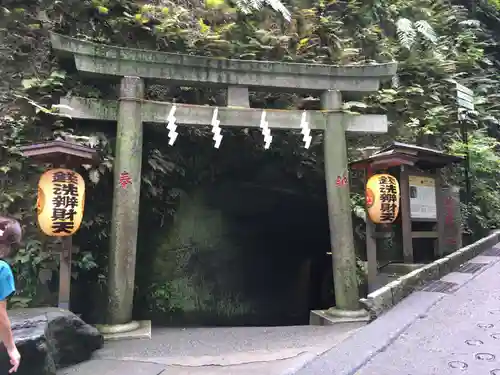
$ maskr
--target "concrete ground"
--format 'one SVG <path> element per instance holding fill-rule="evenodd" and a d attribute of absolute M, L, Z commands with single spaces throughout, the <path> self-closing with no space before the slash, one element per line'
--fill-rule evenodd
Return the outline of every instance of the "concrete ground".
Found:
<path fill-rule="evenodd" d="M 59 371 L 58 375 L 122 375 L 126 372 L 135 375 L 213 375 L 224 374 L 239 375 L 278 375 L 292 374 L 314 358 L 330 349 L 345 339 L 358 328 L 354 326 L 319 327 L 305 326 L 293 327 L 261 327 L 215 328 L 165 329 L 153 330 L 152 340 L 132 340 L 106 343 L 104 348 L 97 352 L 90 361 Z"/>
<path fill-rule="evenodd" d="M 315 327 L 307 326 L 296 327 L 165 329 L 153 331 L 153 339 L 108 343 L 88 362 L 60 371 L 59 375 L 121 375 L 125 372 L 136 375 L 320 375 L 452 375 L 457 374 L 484 375 L 500 375 L 500 244 L 469 262 L 459 270 L 445 276 L 435 286 L 449 286 L 446 292 L 434 292 L 432 288 L 414 292 L 392 309 L 370 324 L 358 329 L 346 326 Z"/>
<path fill-rule="evenodd" d="M 306 366 L 295 373 L 297 375 L 404 375 L 450 375 L 454 374 L 487 375 L 500 375 L 500 244 L 489 251 L 475 258 L 459 271 L 448 274 L 441 281 L 449 282 L 450 289 L 445 293 L 422 291 L 415 292 L 391 310 L 370 324 L 360 329 L 340 345 L 309 362 Z"/>

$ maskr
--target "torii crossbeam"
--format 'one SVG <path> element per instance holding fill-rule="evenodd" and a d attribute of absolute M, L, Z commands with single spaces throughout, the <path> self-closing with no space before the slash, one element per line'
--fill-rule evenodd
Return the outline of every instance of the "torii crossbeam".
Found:
<path fill-rule="evenodd" d="M 381 81 L 390 79 L 396 72 L 397 63 L 342 66 L 220 59 L 117 47 L 92 43 L 51 33 L 52 46 L 61 57 L 72 58 L 81 74 L 120 79 L 120 98 L 114 101 L 74 97 L 62 99 L 62 112 L 75 118 L 102 121 L 117 121 L 117 135 L 114 170 L 115 184 L 113 202 L 111 242 L 108 283 L 109 293 L 108 319 L 110 324 L 123 324 L 131 321 L 134 285 L 142 152 L 142 123 L 166 123 L 170 113 L 174 113 L 176 124 L 189 126 L 260 127 L 267 132 L 276 129 L 302 129 L 306 140 L 305 123 L 310 129 L 324 131 L 325 170 L 333 263 L 336 309 L 330 310 L 332 314 L 351 317 L 360 314 L 356 276 L 356 266 L 349 192 L 347 154 L 345 132 L 387 133 L 387 121 L 385 115 L 351 115 L 342 113 L 342 93 L 367 93 L 377 91 Z M 165 82 L 173 85 L 215 87 L 225 87 L 228 91 L 227 107 L 217 107 L 218 124 L 214 124 L 214 107 L 161 102 L 144 100 L 144 80 Z M 320 94 L 322 111 L 283 110 L 249 109 L 248 88 L 256 90 Z M 119 187 L 120 171 L 128 171 L 132 184 L 126 189 Z"/>

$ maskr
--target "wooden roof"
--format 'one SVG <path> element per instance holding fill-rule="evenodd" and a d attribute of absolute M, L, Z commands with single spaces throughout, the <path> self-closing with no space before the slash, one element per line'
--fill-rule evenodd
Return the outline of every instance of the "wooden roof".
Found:
<path fill-rule="evenodd" d="M 442 168 L 448 165 L 461 162 L 464 158 L 460 156 L 451 155 L 438 150 L 399 142 L 393 142 L 393 143 L 375 153 L 367 158 L 353 162 L 349 165 L 354 169 L 365 169 L 369 166 L 382 169 L 395 166 L 404 165 L 414 166 L 426 170 Z"/>
<path fill-rule="evenodd" d="M 49 163 L 55 165 L 53 166 L 63 165 L 67 167 L 75 167 L 83 165 L 96 165 L 98 162 L 97 150 L 75 143 L 62 140 L 54 140 L 20 147 L 19 150 L 24 156 L 32 159 L 41 164 Z"/>

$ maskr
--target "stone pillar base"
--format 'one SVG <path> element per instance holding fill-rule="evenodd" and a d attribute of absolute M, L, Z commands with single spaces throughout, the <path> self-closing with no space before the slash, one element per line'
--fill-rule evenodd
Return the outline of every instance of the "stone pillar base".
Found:
<path fill-rule="evenodd" d="M 327 314 L 333 317 L 344 318 L 351 318 L 355 319 L 362 318 L 368 318 L 369 314 L 367 310 L 363 309 L 355 310 L 347 310 L 337 309 L 336 307 L 332 307 L 326 311 Z"/>
<path fill-rule="evenodd" d="M 354 329 L 359 328 L 367 324 L 370 320 L 369 313 L 365 310 L 357 310 L 353 311 L 341 310 L 335 308 L 331 308 L 327 310 L 312 310 L 310 313 L 310 325 L 324 326 L 329 325 L 345 324 L 350 326 Z"/>
<path fill-rule="evenodd" d="M 143 338 L 151 339 L 151 321 L 132 321 L 126 324 L 110 325 L 97 325 L 96 327 L 103 336 L 105 341 L 111 341 L 131 339 L 145 339 Z"/>

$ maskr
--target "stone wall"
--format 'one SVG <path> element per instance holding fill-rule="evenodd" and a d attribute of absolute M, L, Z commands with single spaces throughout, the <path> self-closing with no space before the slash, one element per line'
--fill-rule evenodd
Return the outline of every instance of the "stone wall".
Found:
<path fill-rule="evenodd" d="M 372 292 L 365 298 L 360 299 L 360 302 L 370 313 L 373 320 L 401 301 L 411 293 L 417 290 L 430 281 L 439 279 L 449 273 L 457 269 L 466 262 L 497 245 L 500 240 L 500 230 L 495 230 L 490 235 L 479 240 L 429 264 L 414 270 L 402 276 L 382 287 Z"/>

